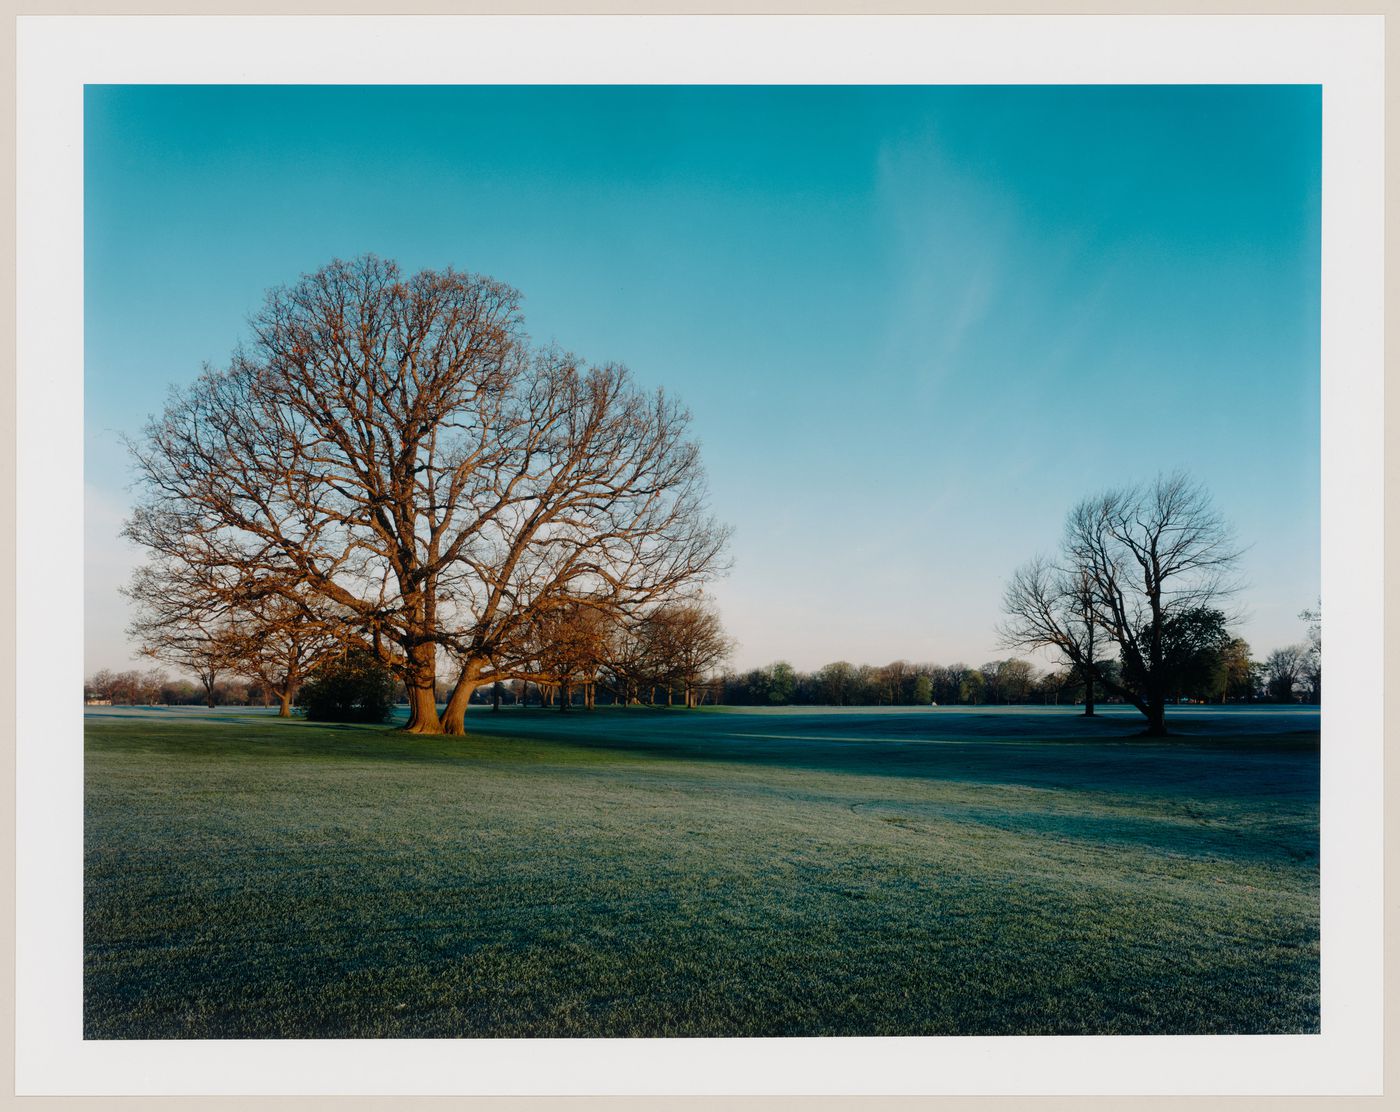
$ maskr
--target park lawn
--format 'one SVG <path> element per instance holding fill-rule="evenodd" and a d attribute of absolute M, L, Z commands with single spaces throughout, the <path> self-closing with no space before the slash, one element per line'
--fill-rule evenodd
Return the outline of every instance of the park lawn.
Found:
<path fill-rule="evenodd" d="M 89 1038 L 846 1035 L 1309 1032 L 1319 1030 L 1318 747 L 1316 716 L 1196 718 L 1187 737 L 1155 743 L 1133 738 L 1131 718 L 1086 722 L 1070 714 L 609 711 L 471 713 L 468 738 L 415 738 L 381 728 L 320 726 L 253 715 L 171 711 L 87 719 L 84 1034 Z"/>

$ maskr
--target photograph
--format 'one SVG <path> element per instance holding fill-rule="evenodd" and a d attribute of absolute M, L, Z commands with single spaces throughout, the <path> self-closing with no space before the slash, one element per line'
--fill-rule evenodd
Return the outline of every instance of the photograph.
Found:
<path fill-rule="evenodd" d="M 82 1040 L 732 1039 L 853 1036 L 1310 1035 L 1323 1031 L 1321 897 L 1323 87 L 1318 83 L 86 84 L 82 92 Z"/>

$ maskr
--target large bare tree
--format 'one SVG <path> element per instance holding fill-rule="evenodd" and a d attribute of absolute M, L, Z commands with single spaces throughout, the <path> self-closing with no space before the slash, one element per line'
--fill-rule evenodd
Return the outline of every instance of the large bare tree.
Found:
<path fill-rule="evenodd" d="M 291 592 L 347 616 L 402 678 L 409 694 L 411 731 L 459 733 L 474 688 L 525 670 L 536 616 L 569 596 L 587 596 L 598 607 L 624 612 L 661 600 L 721 569 L 728 532 L 707 513 L 704 475 L 685 409 L 663 393 L 644 394 L 619 365 L 587 369 L 565 352 L 529 349 L 522 330 L 516 292 L 498 281 L 449 269 L 405 276 L 394 263 L 370 256 L 332 264 L 270 295 L 253 321 L 253 338 L 225 370 L 210 370 L 173 397 L 132 448 L 145 494 L 127 531 L 164 558 L 234 572 L 229 590 Z M 452 668 L 447 709 L 439 718 L 434 685 L 443 660 Z"/>
<path fill-rule="evenodd" d="M 1085 679 L 1131 703 L 1147 718 L 1149 736 L 1166 734 L 1165 708 L 1175 680 L 1174 663 L 1182 648 L 1173 644 L 1173 632 L 1195 625 L 1202 614 L 1217 614 L 1210 605 L 1233 591 L 1232 575 L 1239 555 L 1230 530 L 1201 486 L 1179 473 L 1145 484 L 1112 490 L 1079 503 L 1069 514 L 1058 557 L 1038 557 L 1014 572 L 1002 602 L 1007 619 L 1000 628 L 1003 643 L 1020 648 L 1056 650 Z M 1096 640 L 1117 650 L 1120 666 L 1115 676 L 1096 656 Z"/>

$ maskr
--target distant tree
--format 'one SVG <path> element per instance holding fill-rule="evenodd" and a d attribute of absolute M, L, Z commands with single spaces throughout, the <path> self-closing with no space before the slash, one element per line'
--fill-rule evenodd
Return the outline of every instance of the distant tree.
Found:
<path fill-rule="evenodd" d="M 912 702 L 916 705 L 927 706 L 933 701 L 933 690 L 932 681 L 929 675 L 920 673 L 915 676 L 912 693 Z"/>
<path fill-rule="evenodd" d="M 970 669 L 964 664 L 960 662 L 946 666 L 932 666 L 927 670 L 932 688 L 932 699 L 940 704 L 949 705 L 962 702 L 964 685 Z"/>
<path fill-rule="evenodd" d="M 797 686 L 797 675 L 792 665 L 785 661 L 779 661 L 767 668 L 767 703 L 771 705 L 787 705 L 793 701 Z"/>
<path fill-rule="evenodd" d="M 199 688 L 187 680 L 174 680 L 162 685 L 160 701 L 167 705 L 192 705 L 201 701 L 202 695 Z"/>
<path fill-rule="evenodd" d="M 1240 637 L 1230 639 L 1223 653 L 1224 680 L 1221 690 L 1221 702 L 1231 699 L 1250 700 L 1256 695 L 1258 666 L 1253 662 L 1249 643 Z"/>
<path fill-rule="evenodd" d="M 339 652 L 350 630 L 343 617 L 330 616 L 294 588 L 252 596 L 230 611 L 227 624 L 232 636 L 228 646 L 229 668 L 254 682 L 260 691 L 278 698 L 279 716 L 288 718 L 299 687 L 318 664 Z"/>
<path fill-rule="evenodd" d="M 126 633 L 137 644 L 139 653 L 194 675 L 204 689 L 206 706 L 216 706 L 215 688 L 221 677 L 237 670 L 241 645 L 238 630 L 231 616 L 231 604 L 217 582 L 218 571 L 173 558 L 158 558 L 137 569 L 123 592 L 134 603 L 133 616 Z"/>
<path fill-rule="evenodd" d="M 1040 674 L 1033 685 L 1032 694 L 1043 705 L 1058 705 L 1062 698 L 1072 697 L 1077 688 L 1072 670 L 1063 669 L 1056 671 L 1048 671 Z"/>
<path fill-rule="evenodd" d="M 814 677 L 820 700 L 824 705 L 839 706 L 849 705 L 853 692 L 857 669 L 847 661 L 836 661 L 822 667 Z"/>
<path fill-rule="evenodd" d="M 964 674 L 959 688 L 957 701 L 968 705 L 980 705 L 986 701 L 986 693 L 987 683 L 984 675 L 979 669 L 967 669 Z"/>
<path fill-rule="evenodd" d="M 139 685 L 139 701 L 146 705 L 154 705 L 161 702 L 162 691 L 168 682 L 168 677 L 165 672 L 157 669 L 152 669 L 141 674 Z"/>
<path fill-rule="evenodd" d="M 86 680 L 84 686 L 84 693 L 85 699 L 111 699 L 114 686 L 115 677 L 114 673 L 107 669 L 101 669 Z"/>
<path fill-rule="evenodd" d="M 1316 608 L 1306 609 L 1299 614 L 1299 618 L 1308 622 L 1307 636 L 1308 652 L 1308 659 L 1304 672 L 1304 677 L 1310 689 L 1310 701 L 1320 703 L 1321 697 L 1322 656 L 1321 635 L 1322 612 L 1320 600 Z"/>
<path fill-rule="evenodd" d="M 1133 704 L 1147 718 L 1147 735 L 1166 733 L 1165 707 L 1178 679 L 1172 654 L 1171 623 L 1230 594 L 1238 553 L 1226 524 L 1213 507 L 1204 489 L 1179 473 L 1144 485 L 1112 490 L 1079 503 L 1069 514 L 1058 558 L 1036 558 L 1015 572 L 1004 595 L 1003 642 L 1020 648 L 1053 648 L 1087 680 Z M 1086 641 L 1089 629 L 1117 651 L 1122 673 L 1113 680 Z"/>
<path fill-rule="evenodd" d="M 1265 670 L 1267 686 L 1270 695 L 1277 702 L 1294 702 L 1297 690 L 1304 678 L 1308 663 L 1309 650 L 1307 645 L 1299 644 L 1278 649 L 1271 653 L 1265 662 Z"/>
<path fill-rule="evenodd" d="M 346 646 L 342 653 L 325 660 L 316 667 L 298 694 L 297 701 L 310 721 L 380 723 L 384 721 L 391 707 L 394 688 L 393 677 L 374 651 L 366 645 Z"/>
<path fill-rule="evenodd" d="M 847 698 L 847 705 L 883 705 L 882 690 L 878 669 L 868 664 L 861 664 L 854 666 Z"/>
<path fill-rule="evenodd" d="M 559 710 L 568 711 L 572 705 L 574 688 L 583 687 L 585 706 L 591 707 L 591 687 L 596 681 L 606 654 L 611 625 L 608 614 L 584 599 L 567 599 L 537 613 L 532 626 L 533 647 L 527 656 L 534 662 L 535 679 L 552 684 L 560 693 Z"/>
<path fill-rule="evenodd" d="M 596 650 L 597 660 L 595 669 L 597 681 L 611 696 L 615 704 L 630 705 L 639 702 L 641 691 L 648 682 L 646 671 L 645 645 L 640 634 L 640 623 L 635 616 L 609 614 L 605 616 L 600 643 Z"/>
<path fill-rule="evenodd" d="M 214 699 L 217 706 L 243 706 L 250 705 L 252 689 L 248 681 L 236 676 L 219 681 L 216 685 L 214 691 Z"/>
<path fill-rule="evenodd" d="M 724 695 L 725 701 L 737 705 L 778 706 L 791 704 L 795 700 L 799 677 L 791 665 L 783 660 L 769 665 L 753 669 L 738 675 L 731 674 L 726 676 Z"/>
<path fill-rule="evenodd" d="M 1011 704 L 1025 702 L 1036 679 L 1035 670 L 1029 662 L 1017 659 L 985 663 L 980 670 L 984 680 L 984 697 L 986 702 Z"/>
<path fill-rule="evenodd" d="M 653 662 L 653 673 L 669 687 L 680 686 L 685 706 L 696 706 L 707 677 L 728 658 L 734 647 L 734 642 L 724 631 L 717 612 L 710 605 L 698 600 L 684 600 L 666 604 L 651 611 L 644 620 L 649 657 Z"/>
<path fill-rule="evenodd" d="M 914 702 L 913 693 L 916 673 L 912 664 L 904 660 L 896 660 L 875 670 L 874 681 L 878 691 L 877 702 L 882 705 L 907 705 Z"/>

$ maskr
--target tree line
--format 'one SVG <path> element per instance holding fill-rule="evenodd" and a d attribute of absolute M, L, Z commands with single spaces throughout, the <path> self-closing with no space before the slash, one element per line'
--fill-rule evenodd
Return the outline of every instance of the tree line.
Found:
<path fill-rule="evenodd" d="M 280 699 L 279 694 L 257 680 L 230 676 L 218 679 L 210 688 L 190 680 L 172 676 L 163 669 L 123 670 L 100 669 L 84 679 L 84 698 L 86 703 L 137 706 L 278 706 Z"/>
<path fill-rule="evenodd" d="M 809 672 L 798 671 L 784 661 L 740 673 L 727 672 L 714 682 L 716 702 L 744 706 L 876 706 L 1084 704 L 1088 684 L 1072 669 L 1040 669 L 1027 660 L 1012 658 L 989 662 L 975 668 L 962 663 L 946 665 L 897 661 L 881 666 L 836 661 Z M 1169 702 L 1212 703 L 1319 703 L 1321 694 L 1320 654 L 1308 643 L 1274 651 L 1263 661 L 1252 660 L 1245 640 L 1231 637 L 1225 651 L 1191 675 L 1183 675 L 1168 693 Z M 1098 701 L 1124 704 L 1128 700 L 1111 695 Z M 1106 673 L 1113 676 L 1117 665 L 1105 661 Z"/>
<path fill-rule="evenodd" d="M 560 709 L 629 704 L 696 706 L 706 703 L 739 706 L 1083 705 L 1089 687 L 1073 668 L 1042 669 L 1018 657 L 993 661 L 975 667 L 898 661 L 879 666 L 838 661 L 806 673 L 783 661 L 741 672 L 718 669 L 735 645 L 723 630 L 717 612 L 700 602 L 660 608 L 636 623 L 602 623 L 583 610 L 575 631 L 560 637 L 536 679 L 509 679 L 477 689 L 474 704 L 542 706 Z M 1272 651 L 1263 661 L 1253 659 L 1248 642 L 1230 637 L 1203 666 L 1179 674 L 1169 699 L 1198 703 L 1319 703 L 1321 698 L 1320 612 L 1310 609 L 1299 616 L 1308 622 L 1307 641 Z M 257 677 L 219 681 L 210 691 L 160 671 L 102 671 L 87 679 L 84 696 L 120 704 L 188 705 L 213 700 L 209 705 L 273 705 L 281 696 Z M 394 701 L 406 701 L 407 690 L 400 681 L 393 689 Z M 1115 674 L 1112 662 L 1103 663 L 1109 675 Z M 1111 694 L 1106 701 L 1125 702 Z M 437 698 L 447 695 L 440 684 Z"/>

